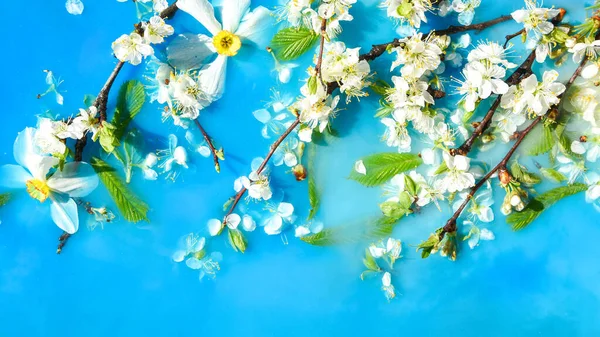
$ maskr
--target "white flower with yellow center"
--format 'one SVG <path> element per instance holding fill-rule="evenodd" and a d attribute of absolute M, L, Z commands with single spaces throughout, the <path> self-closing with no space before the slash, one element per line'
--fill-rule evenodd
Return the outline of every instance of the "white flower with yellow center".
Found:
<path fill-rule="evenodd" d="M 226 66 L 228 58 L 236 55 L 244 43 L 261 44 L 266 34 L 260 34 L 270 26 L 270 11 L 264 7 L 260 6 L 249 12 L 250 0 L 223 0 L 221 11 L 222 24 L 216 19 L 213 6 L 206 0 L 180 0 L 176 2 L 178 8 L 194 17 L 198 21 L 208 30 L 211 36 L 200 34 L 196 35 L 190 34 L 180 35 L 167 49 L 168 57 L 171 64 L 182 69 L 196 69 L 201 68 L 207 58 L 216 53 L 217 57 L 209 64 L 202 67 L 199 73 L 199 81 L 201 89 L 208 94 L 210 99 L 214 101 L 220 98 L 224 91 L 224 85 L 226 73 Z"/>
<path fill-rule="evenodd" d="M 459 155 L 452 156 L 446 152 L 442 154 L 448 170 L 442 180 L 444 183 L 443 185 L 449 193 L 459 192 L 475 185 L 475 179 L 473 174 L 469 172 L 470 164 L 470 160 L 468 157 Z"/>
<path fill-rule="evenodd" d="M 98 186 L 98 178 L 92 167 L 88 163 L 78 162 L 66 163 L 62 170 L 57 170 L 48 177 L 50 170 L 59 164 L 59 159 L 51 156 L 42 156 L 34 143 L 36 129 L 27 128 L 18 135 L 13 148 L 15 161 L 20 165 L 5 165 L 0 168 L 0 186 L 11 189 L 26 189 L 29 195 L 42 203 L 50 198 L 51 203 L 51 216 L 56 225 L 67 233 L 72 234 L 78 230 L 79 222 L 77 204 L 72 198 L 80 198 L 88 195 Z"/>
<path fill-rule="evenodd" d="M 152 17 L 148 22 L 143 22 L 142 26 L 144 30 L 144 38 L 148 43 L 157 44 L 164 42 L 164 38 L 173 35 L 174 31 L 173 27 L 165 23 L 164 19 L 157 15 Z"/>
<path fill-rule="evenodd" d="M 116 58 L 123 62 L 128 62 L 134 65 L 139 65 L 145 57 L 151 56 L 154 52 L 153 48 L 137 33 L 134 32 L 128 35 L 124 34 L 112 43 L 113 52 Z"/>
<path fill-rule="evenodd" d="M 550 20 L 557 16 L 560 12 L 560 10 L 537 7 L 536 1 L 530 0 L 525 0 L 526 9 L 520 9 L 510 14 L 516 22 L 523 24 L 527 32 L 533 31 L 536 36 L 550 34 L 554 28 L 554 25 Z"/>

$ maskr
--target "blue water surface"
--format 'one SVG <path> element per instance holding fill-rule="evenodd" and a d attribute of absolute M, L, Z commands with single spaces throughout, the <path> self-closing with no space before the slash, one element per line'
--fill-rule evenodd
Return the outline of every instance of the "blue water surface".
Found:
<path fill-rule="evenodd" d="M 393 279 L 399 296 L 388 304 L 382 293 L 380 279 L 360 280 L 364 243 L 353 246 L 326 248 L 313 247 L 294 238 L 290 230 L 287 246 L 279 236 L 267 236 L 259 229 L 248 236 L 250 247 L 245 254 L 234 253 L 222 237 L 209 243 L 211 250 L 221 251 L 225 257 L 216 280 L 198 281 L 198 273 L 170 260 L 179 238 L 192 231 L 206 235 L 206 220 L 222 216 L 222 205 L 233 193 L 233 179 L 248 172 L 252 158 L 264 155 L 270 143 L 259 135 L 262 126 L 251 114 L 269 100 L 272 87 L 296 96 L 304 68 L 310 64 L 310 54 L 298 61 L 301 65 L 288 85 L 277 85 L 271 56 L 263 50 L 246 48 L 229 63 L 225 96 L 202 113 L 200 121 L 227 152 L 220 175 L 215 172 L 210 159 L 193 156 L 195 169 L 184 173 L 174 184 L 161 179 L 152 183 L 135 176 L 131 187 L 151 206 L 150 223 L 130 224 L 121 220 L 90 231 L 83 224 L 61 255 L 54 254 L 60 231 L 51 221 L 47 207 L 22 194 L 0 211 L 0 336 L 366 336 L 598 336 L 600 332 L 600 270 L 599 257 L 600 217 L 581 195 L 567 199 L 544 213 L 533 225 L 518 233 L 512 232 L 495 204 L 496 221 L 489 226 L 496 234 L 496 241 L 483 243 L 472 251 L 464 244 L 456 263 L 436 255 L 422 261 L 414 247 L 445 221 L 450 213 L 447 208 L 441 213 L 432 208 L 402 221 L 393 234 L 405 242 L 402 260 L 397 261 Z M 0 144 L 0 164 L 13 163 L 12 145 L 19 130 L 36 125 L 36 116 L 48 111 L 65 116 L 78 112 L 85 94 L 97 94 L 116 62 L 111 53 L 111 42 L 131 29 L 136 20 L 134 4 L 107 0 L 86 0 L 83 16 L 69 16 L 62 1 L 3 1 L 5 40 L 0 59 L 6 73 L 0 84 L 2 96 Z M 384 128 L 373 116 L 378 106 L 376 97 L 349 104 L 335 123 L 342 137 L 318 148 L 315 176 L 322 190 L 322 208 L 317 217 L 329 227 L 377 214 L 382 190 L 365 188 L 346 178 L 357 157 L 388 149 L 379 140 Z M 367 47 L 394 39 L 394 27 L 374 0 L 360 1 L 352 9 L 355 21 L 344 23 L 341 38 L 349 46 Z M 164 137 L 173 132 L 183 141 L 184 131 L 160 120 L 160 106 L 147 104 L 136 124 L 146 133 Z M 304 218 L 308 209 L 306 186 L 279 168 L 273 179 Z M 43 69 L 50 69 L 64 80 L 65 104 L 59 107 L 50 96 L 37 100 L 36 95 L 45 90 Z M 483 1 L 474 21 L 484 21 L 524 6 L 520 0 Z M 556 0 L 545 4 L 566 7 L 569 20 L 576 22 L 584 18 L 582 1 Z M 520 29 L 511 21 L 474 36 L 502 41 L 505 35 Z M 201 32 L 201 27 L 182 12 L 173 21 L 177 32 Z M 125 66 L 116 83 L 141 77 L 143 67 Z M 103 187 L 97 190 L 89 201 L 114 207 Z M 381 75 L 386 78 L 391 57 L 382 57 L 371 65 Z M 430 18 L 433 27 L 443 27 L 455 20 Z M 525 54 L 518 41 L 514 57 Z M 276 3 L 253 1 L 253 5 L 272 6 Z M 97 150 L 89 146 L 84 158 L 88 158 Z"/>

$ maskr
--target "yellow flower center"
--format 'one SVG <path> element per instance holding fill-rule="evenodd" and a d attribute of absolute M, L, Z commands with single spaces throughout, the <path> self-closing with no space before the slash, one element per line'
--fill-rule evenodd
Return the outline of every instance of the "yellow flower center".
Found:
<path fill-rule="evenodd" d="M 213 37 L 213 44 L 216 49 L 218 54 L 222 55 L 231 56 L 235 56 L 240 48 L 241 46 L 241 41 L 239 37 L 228 31 L 223 30 Z"/>
<path fill-rule="evenodd" d="M 26 189 L 30 196 L 35 199 L 39 200 L 40 202 L 44 202 L 48 197 L 50 193 L 50 190 L 48 186 L 45 181 L 42 181 L 38 179 L 34 179 L 26 181 Z"/>

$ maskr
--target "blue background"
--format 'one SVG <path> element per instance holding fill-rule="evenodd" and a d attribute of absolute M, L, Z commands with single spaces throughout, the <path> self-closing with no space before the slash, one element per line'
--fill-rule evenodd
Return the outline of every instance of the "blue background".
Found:
<path fill-rule="evenodd" d="M 199 282 L 197 273 L 169 259 L 180 237 L 192 231 L 204 233 L 207 219 L 221 216 L 221 206 L 232 194 L 233 179 L 247 171 L 252 158 L 264 155 L 269 143 L 260 137 L 261 124 L 250 114 L 269 100 L 270 88 L 276 85 L 271 57 L 262 50 L 246 48 L 229 63 L 225 97 L 202 113 L 201 122 L 227 152 L 221 175 L 214 172 L 211 160 L 194 156 L 196 171 L 185 172 L 176 183 L 141 181 L 138 174 L 131 187 L 151 205 L 150 223 L 130 224 L 120 221 L 90 232 L 83 224 L 61 255 L 54 254 L 60 230 L 51 222 L 47 207 L 22 194 L 0 212 L 0 336 L 188 336 L 192 335 L 257 336 L 441 335 L 480 336 L 590 336 L 600 334 L 600 267 L 598 263 L 600 228 L 599 216 L 580 194 L 548 210 L 530 228 L 513 234 L 495 204 L 496 221 L 488 227 L 496 233 L 496 241 L 483 243 L 472 252 L 465 245 L 455 264 L 437 255 L 421 261 L 414 246 L 444 222 L 450 211 L 439 212 L 433 208 L 402 221 L 393 235 L 404 241 L 404 258 L 397 262 L 393 278 L 399 296 L 389 304 L 381 293 L 379 279 L 360 280 L 362 254 L 366 243 L 348 247 L 320 248 L 304 244 L 288 232 L 289 244 L 285 246 L 279 236 L 267 237 L 260 229 L 249 236 L 250 248 L 244 255 L 234 253 L 221 238 L 210 242 L 210 248 L 224 253 L 222 268 L 216 280 Z M 0 163 L 14 163 L 11 146 L 19 130 L 36 124 L 36 116 L 47 110 L 66 116 L 77 112 L 85 94 L 97 94 L 115 64 L 110 45 L 120 35 L 130 31 L 136 20 L 133 4 L 107 0 L 84 0 L 86 7 L 82 16 L 68 15 L 62 1 L 3 1 L 5 35 L 4 50 L 0 55 L 5 74 L 0 86 L 2 96 L 0 144 Z M 327 226 L 336 226 L 360 217 L 378 214 L 381 189 L 367 189 L 345 178 L 357 157 L 387 149 L 379 140 L 384 127 L 372 117 L 377 107 L 377 99 L 365 99 L 346 108 L 335 122 L 343 137 L 318 150 L 316 178 L 323 191 L 322 208 L 318 216 Z M 341 39 L 351 46 L 367 47 L 393 39 L 394 26 L 374 2 L 362 2 L 353 7 L 354 22 L 344 23 Z M 164 136 L 174 132 L 183 140 L 183 131 L 160 121 L 160 106 L 147 104 L 138 123 L 142 130 Z M 279 167 L 275 179 L 303 217 L 308 209 L 305 183 L 298 184 Z M 57 106 L 51 97 L 35 99 L 45 89 L 43 69 L 50 69 L 65 80 L 65 105 Z M 486 20 L 522 7 L 522 1 L 483 1 L 474 22 Z M 503 36 L 520 28 L 510 21 L 476 36 L 503 41 Z M 560 1 L 545 3 L 566 7 L 573 22 L 583 18 L 583 5 L 578 1 Z M 289 85 L 278 87 L 283 93 L 297 94 L 301 70 L 309 64 L 311 56 L 305 56 Z M 200 27 L 184 14 L 176 16 L 176 31 L 200 32 Z M 141 76 L 142 67 L 125 66 L 116 83 Z M 372 63 L 379 74 L 387 73 L 389 56 Z M 104 204 L 110 199 L 100 187 L 90 200 Z M 448 22 L 431 17 L 437 27 L 445 27 Z M 515 56 L 524 54 L 518 41 Z"/>

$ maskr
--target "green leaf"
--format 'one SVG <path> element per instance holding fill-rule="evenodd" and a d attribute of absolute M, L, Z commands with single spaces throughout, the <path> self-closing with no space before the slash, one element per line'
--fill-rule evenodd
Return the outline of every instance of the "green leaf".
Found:
<path fill-rule="evenodd" d="M 374 258 L 371 254 L 369 249 L 365 249 L 365 258 L 363 258 L 363 263 L 367 269 L 368 269 L 372 271 L 381 271 L 381 269 Z"/>
<path fill-rule="evenodd" d="M 587 184 L 575 184 L 556 188 L 542 194 L 531 200 L 525 208 L 521 211 L 510 214 L 507 218 L 507 222 L 511 225 L 513 230 L 520 230 L 526 227 L 532 222 L 544 211 L 560 200 L 564 198 L 587 190 Z"/>
<path fill-rule="evenodd" d="M 374 117 L 378 118 L 382 118 L 390 115 L 393 113 L 394 109 L 392 105 L 388 103 L 383 99 L 381 99 L 380 102 L 380 108 L 378 108 Z"/>
<path fill-rule="evenodd" d="M 139 81 L 131 80 L 124 83 L 121 87 L 118 94 L 116 110 L 112 123 L 116 128 L 115 135 L 118 140 L 122 139 L 130 123 L 141 110 L 145 102 L 145 90 L 143 85 Z"/>
<path fill-rule="evenodd" d="M 541 177 L 535 174 L 528 171 L 525 167 L 521 165 L 515 160 L 510 167 L 510 171 L 513 176 L 518 181 L 526 185 L 534 185 L 539 183 L 542 181 Z"/>
<path fill-rule="evenodd" d="M 442 162 L 439 167 L 438 167 L 434 173 L 434 175 L 438 175 L 444 173 L 449 170 L 449 169 L 445 161 L 442 161 Z"/>
<path fill-rule="evenodd" d="M 530 143 L 531 144 L 528 148 L 528 153 L 533 156 L 535 156 L 546 153 L 550 151 L 554 145 L 554 139 L 552 131 L 550 127 L 544 125 L 544 127 L 536 129 L 536 131 L 532 131 L 532 133 L 530 136 L 532 140 Z"/>
<path fill-rule="evenodd" d="M 436 230 L 436 232 L 431 234 L 426 241 L 421 242 L 417 247 L 417 251 L 421 250 L 421 258 L 425 258 L 429 257 L 431 253 L 435 250 L 436 251 L 438 250 L 438 246 L 440 242 L 439 237 L 442 228 L 440 228 Z"/>
<path fill-rule="evenodd" d="M 417 167 L 422 163 L 422 159 L 418 155 L 407 153 L 379 153 L 362 158 L 363 163 L 366 169 L 366 173 L 364 175 L 353 170 L 350 174 L 349 178 L 358 182 L 365 186 L 371 187 L 380 185 L 386 182 L 394 176 L 402 172 L 408 171 Z"/>
<path fill-rule="evenodd" d="M 233 229 L 229 228 L 228 232 L 228 236 L 230 244 L 231 244 L 235 251 L 239 251 L 242 253 L 244 253 L 247 247 L 247 242 L 241 231 L 237 229 Z"/>
<path fill-rule="evenodd" d="M 550 168 L 541 168 L 540 171 L 541 172 L 543 176 L 556 182 L 559 183 L 563 182 L 568 180 L 566 176 L 554 169 Z"/>
<path fill-rule="evenodd" d="M 312 245 L 319 246 L 329 246 L 339 244 L 349 244 L 364 241 L 380 239 L 389 236 L 398 222 L 399 218 L 382 217 L 377 218 L 346 225 L 338 226 L 326 229 L 318 233 L 302 237 L 301 240 Z"/>
<path fill-rule="evenodd" d="M 148 205 L 139 199 L 128 187 L 119 176 L 114 168 L 99 158 L 93 157 L 91 161 L 92 166 L 98 175 L 99 179 L 105 186 L 112 198 L 115 202 L 120 212 L 127 221 L 135 223 L 143 220 L 148 221 L 147 214 L 149 209 Z"/>
<path fill-rule="evenodd" d="M 377 79 L 374 83 L 370 85 L 370 89 L 376 93 L 377 94 L 384 97 L 388 95 L 388 91 L 389 91 L 391 87 L 389 83 L 388 84 L 385 80 L 379 79 Z"/>
<path fill-rule="evenodd" d="M 277 32 L 273 38 L 270 45 L 275 52 L 277 57 L 281 60 L 286 61 L 292 60 L 297 58 L 308 51 L 319 39 L 319 35 L 311 29 L 304 27 L 297 28 L 293 27 L 288 27 Z"/>
<path fill-rule="evenodd" d="M 124 140 L 121 148 L 113 153 L 119 160 L 123 165 L 126 177 L 126 183 L 130 183 L 132 175 L 133 168 L 143 162 L 144 160 L 141 150 L 143 146 L 144 142 L 143 136 L 138 129 L 133 129 L 127 133 Z"/>
<path fill-rule="evenodd" d="M 308 216 L 308 220 L 309 220 L 313 219 L 317 212 L 320 206 L 320 194 L 318 190 L 313 176 L 314 174 L 314 169 L 309 176 L 308 179 L 308 185 L 309 201 L 311 208 Z"/>
<path fill-rule="evenodd" d="M 2 193 L 4 194 L 0 194 L 0 207 L 4 206 L 9 202 L 11 198 L 11 194 L 9 193 Z"/>
<path fill-rule="evenodd" d="M 120 145 L 119 139 L 116 134 L 118 129 L 113 125 L 107 121 L 103 121 L 102 126 L 99 131 L 96 135 L 96 139 L 99 139 L 100 144 L 106 153 L 113 153 L 116 147 Z"/>

